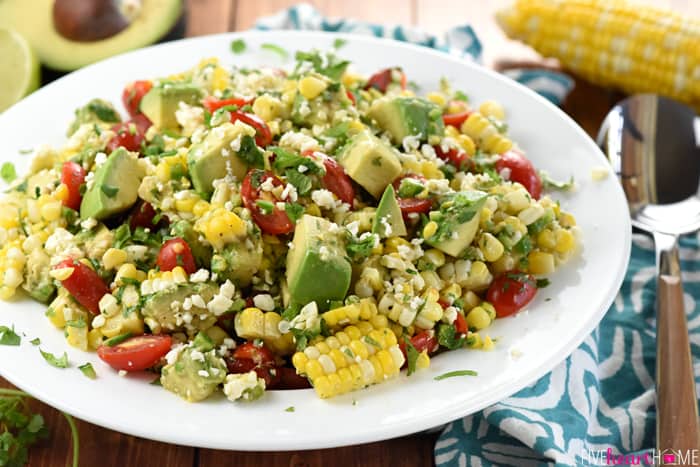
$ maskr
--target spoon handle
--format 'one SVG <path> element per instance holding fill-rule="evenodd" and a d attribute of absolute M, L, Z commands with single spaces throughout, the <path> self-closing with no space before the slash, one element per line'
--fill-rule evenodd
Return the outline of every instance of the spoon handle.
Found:
<path fill-rule="evenodd" d="M 657 447 L 661 454 L 666 453 L 670 454 L 672 450 L 683 455 L 689 452 L 700 448 L 700 426 L 694 376 L 688 331 L 684 307 L 683 288 L 681 280 L 676 237 L 664 234 L 654 234 L 657 251 L 658 278 L 657 285 L 658 308 L 657 313 L 657 350 L 656 373 L 657 403 Z M 666 464 L 662 455 L 662 465 Z"/>

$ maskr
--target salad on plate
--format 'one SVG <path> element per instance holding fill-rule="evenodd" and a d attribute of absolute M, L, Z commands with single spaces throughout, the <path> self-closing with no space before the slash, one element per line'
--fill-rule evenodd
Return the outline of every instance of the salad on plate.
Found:
<path fill-rule="evenodd" d="M 429 365 L 431 354 L 464 348 L 487 351 L 499 343 L 487 331 L 492 322 L 522 310 L 548 282 L 547 277 L 577 252 L 578 234 L 574 217 L 544 192 L 568 187 L 539 173 L 508 135 L 504 107 L 495 101 L 474 103 L 443 79 L 435 90 L 419 98 L 399 66 L 364 77 L 333 52 L 297 52 L 292 69 L 226 67 L 213 57 L 180 74 L 126 83 L 122 97 L 127 119 L 109 102 L 95 97 L 77 108 L 62 148 L 43 146 L 36 150 L 27 176 L 13 180 L 0 202 L 0 299 L 15 300 L 20 289 L 47 306 L 46 317 L 75 348 L 94 352 L 116 372 L 151 371 L 158 374 L 157 383 L 189 401 L 200 401 L 221 390 L 232 401 L 253 401 L 270 389 L 313 388 L 322 399 L 378 384 L 406 368 L 409 375 Z M 3 174 L 15 172 L 6 163 Z"/>

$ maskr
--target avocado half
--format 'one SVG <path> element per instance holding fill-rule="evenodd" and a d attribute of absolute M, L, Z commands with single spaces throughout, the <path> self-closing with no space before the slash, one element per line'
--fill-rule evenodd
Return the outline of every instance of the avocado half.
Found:
<path fill-rule="evenodd" d="M 31 0 L 31 7 L 26 0 L 0 0 L 0 28 L 12 28 L 23 36 L 30 44 L 41 62 L 48 67 L 56 70 L 71 71 L 108 57 L 155 43 L 169 32 L 176 24 L 183 12 L 183 4 L 181 0 L 142 0 L 139 13 L 127 27 L 114 35 L 104 39 L 87 42 L 70 40 L 58 33 L 54 25 L 53 13 L 54 0 Z"/>

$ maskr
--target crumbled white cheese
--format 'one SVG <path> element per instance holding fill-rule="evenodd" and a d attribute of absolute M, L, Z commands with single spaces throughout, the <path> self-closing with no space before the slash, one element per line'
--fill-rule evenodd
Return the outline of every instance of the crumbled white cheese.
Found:
<path fill-rule="evenodd" d="M 220 294 L 216 294 L 212 299 L 207 305 L 207 309 L 216 316 L 219 316 L 223 314 L 232 306 L 233 302 L 232 300 Z"/>
<path fill-rule="evenodd" d="M 242 399 L 252 390 L 259 386 L 265 389 L 265 381 L 257 376 L 256 372 L 251 370 L 251 372 L 239 374 L 231 374 L 227 375 L 223 388 L 223 392 L 230 401 L 236 401 Z"/>
<path fill-rule="evenodd" d="M 198 370 L 198 372 L 197 372 L 199 376 L 207 378 L 210 377 L 209 371 L 201 369 L 203 370 Z M 212 368 L 212 370 L 214 369 L 216 368 Z"/>
<path fill-rule="evenodd" d="M 311 194 L 312 200 L 320 207 L 326 209 L 333 209 L 336 205 L 336 201 L 334 197 L 333 193 L 328 190 L 324 189 L 314 190 Z"/>
<path fill-rule="evenodd" d="M 197 349 L 193 349 L 191 353 L 190 354 L 191 359 L 194 361 L 204 362 L 205 361 L 205 357 L 203 353 Z"/>
<path fill-rule="evenodd" d="M 289 131 L 281 136 L 279 146 L 303 152 L 309 150 L 319 150 L 319 145 L 317 140 L 312 137 L 300 132 Z"/>
<path fill-rule="evenodd" d="M 196 283 L 200 283 L 205 282 L 208 280 L 209 276 L 209 271 L 205 269 L 199 269 L 199 270 L 192 274 L 189 278 L 190 282 Z"/>
<path fill-rule="evenodd" d="M 205 308 L 206 305 L 202 297 L 198 294 L 195 294 L 191 296 L 191 298 L 192 304 L 196 307 L 201 308 Z"/>
<path fill-rule="evenodd" d="M 235 286 L 231 281 L 227 279 L 225 283 L 220 286 L 220 289 L 219 294 L 231 300 L 235 292 Z"/>
<path fill-rule="evenodd" d="M 273 311 L 275 307 L 274 300 L 270 294 L 257 294 L 253 299 L 254 305 L 258 308 L 264 311 Z"/>
<path fill-rule="evenodd" d="M 609 176 L 610 172 L 609 167 L 605 166 L 596 166 L 591 169 L 591 179 L 594 181 L 600 181 L 605 180 Z"/>

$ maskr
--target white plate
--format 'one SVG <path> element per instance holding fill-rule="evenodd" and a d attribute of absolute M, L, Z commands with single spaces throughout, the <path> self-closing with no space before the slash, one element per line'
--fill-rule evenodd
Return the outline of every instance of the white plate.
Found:
<path fill-rule="evenodd" d="M 544 99 L 504 77 L 480 67 L 425 48 L 366 37 L 344 36 L 348 42 L 339 53 L 353 61 L 358 71 L 366 73 L 397 64 L 425 91 L 437 88 L 440 77 L 448 77 L 457 89 L 465 90 L 475 104 L 492 97 L 505 105 L 511 134 L 537 166 L 564 180 L 573 174 L 579 185 L 577 193 L 562 198 L 562 206 L 575 214 L 583 234 L 583 255 L 552 275 L 552 284 L 541 292 L 528 310 L 513 318 L 498 320 L 487 332 L 499 340 L 495 351 L 458 350 L 434 357 L 430 369 L 331 400 L 319 400 L 312 390 L 268 392 L 262 400 L 251 404 L 231 403 L 220 397 L 193 405 L 160 388 L 134 376 L 120 377 L 94 355 L 68 347 L 62 335 L 44 317 L 45 307 L 27 300 L 1 306 L 0 325 L 13 325 L 26 336 L 19 347 L 0 346 L 0 373 L 9 381 L 49 404 L 89 422 L 137 436 L 178 444 L 223 449 L 252 450 L 288 450 L 333 447 L 381 440 L 427 429 L 479 410 L 510 395 L 547 373 L 572 352 L 596 326 L 616 295 L 626 269 L 630 247 L 630 224 L 624 196 L 613 175 L 600 182 L 591 181 L 591 169 L 607 163 L 591 139 L 567 116 Z M 283 45 L 289 51 L 331 47 L 336 35 L 302 32 L 251 32 L 203 37 L 164 44 L 122 55 L 83 69 L 50 84 L 0 115 L 0 161 L 14 161 L 20 174 L 26 171 L 31 156 L 18 155 L 20 149 L 35 148 L 42 143 L 61 144 L 74 108 L 97 96 L 119 102 L 123 84 L 135 79 L 164 76 L 191 67 L 204 57 L 219 56 L 225 63 L 281 65 L 281 59 L 268 51 L 259 51 L 259 44 L 269 42 Z M 67 351 L 73 368 L 61 370 L 49 366 L 29 341 L 35 337 L 41 338 L 41 349 L 57 354 Z M 478 370 L 478 376 L 433 380 L 435 375 L 458 369 Z M 91 361 L 99 376 L 94 382 L 84 377 L 75 366 Z M 249 53 L 233 56 L 229 45 L 234 38 L 245 38 Z M 295 412 L 284 411 L 294 405 Z"/>

